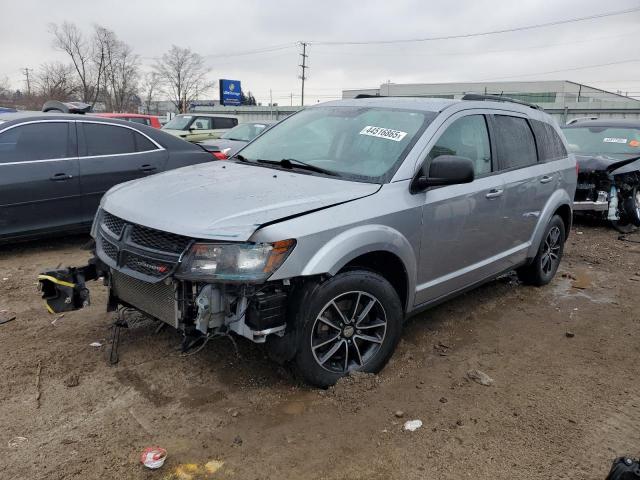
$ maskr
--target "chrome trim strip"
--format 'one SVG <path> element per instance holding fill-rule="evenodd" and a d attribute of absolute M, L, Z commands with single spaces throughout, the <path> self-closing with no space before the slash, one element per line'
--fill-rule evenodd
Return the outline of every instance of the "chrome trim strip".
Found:
<path fill-rule="evenodd" d="M 155 141 L 155 140 L 139 130 L 128 125 L 122 125 L 105 121 L 95 121 L 83 119 L 43 119 L 39 120 L 32 120 L 14 124 L 0 130 L 0 134 L 17 127 L 30 124 L 41 123 L 81 123 L 104 124 L 129 129 L 142 135 L 154 144 L 158 148 L 140 152 L 101 155 L 68 157 L 51 159 L 31 160 L 16 162 L 0 162 L 0 166 L 5 165 L 9 165 L 35 163 L 68 160 L 92 158 L 105 158 L 124 155 L 136 155 L 167 150 Z"/>

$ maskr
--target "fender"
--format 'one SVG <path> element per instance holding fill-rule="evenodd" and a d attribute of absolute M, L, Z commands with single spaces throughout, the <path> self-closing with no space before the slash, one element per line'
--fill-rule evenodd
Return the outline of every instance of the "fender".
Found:
<path fill-rule="evenodd" d="M 415 291 L 416 279 L 416 269 L 417 261 L 414 249 L 407 239 L 398 231 L 390 227 L 382 225 L 362 225 L 350 229 L 333 238 L 314 254 L 304 267 L 301 273 L 302 276 L 310 276 L 324 274 L 334 275 L 352 260 L 364 254 L 376 251 L 383 251 L 391 253 L 397 256 L 403 264 L 407 275 L 408 305 L 412 304 Z"/>
<path fill-rule="evenodd" d="M 534 231 L 527 254 L 527 259 L 533 259 L 537 254 L 545 229 L 556 210 L 564 205 L 568 206 L 573 214 L 572 204 L 574 203 L 565 190 L 556 190 L 548 200 L 539 217 L 538 222 Z"/>

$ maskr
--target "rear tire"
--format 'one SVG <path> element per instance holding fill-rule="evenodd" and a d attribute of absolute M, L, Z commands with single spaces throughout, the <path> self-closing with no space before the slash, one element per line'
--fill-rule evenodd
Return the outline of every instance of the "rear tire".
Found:
<path fill-rule="evenodd" d="M 296 315 L 297 343 L 295 362 L 298 371 L 307 383 L 321 387 L 327 387 L 335 384 L 337 380 L 353 371 L 376 373 L 382 369 L 392 355 L 401 336 L 403 316 L 403 310 L 398 294 L 386 279 L 375 273 L 362 270 L 355 270 L 341 273 L 327 280 L 316 287 Z"/>
<path fill-rule="evenodd" d="M 544 233 L 536 256 L 531 263 L 518 269 L 517 270 L 518 277 L 523 283 L 536 286 L 542 286 L 548 284 L 553 278 L 559 266 L 563 253 L 566 235 L 564 222 L 560 216 L 554 215 L 547 226 Z"/>

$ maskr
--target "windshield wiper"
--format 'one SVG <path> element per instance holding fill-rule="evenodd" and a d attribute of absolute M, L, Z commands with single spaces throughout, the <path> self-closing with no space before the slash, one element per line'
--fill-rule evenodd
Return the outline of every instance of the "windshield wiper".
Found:
<path fill-rule="evenodd" d="M 249 160 L 240 154 L 236 154 L 229 158 L 234 159 L 236 159 L 243 162 L 249 162 Z"/>
<path fill-rule="evenodd" d="M 322 168 L 317 166 L 306 163 L 296 159 L 290 158 L 286 158 L 279 161 L 273 160 L 264 160 L 260 159 L 255 161 L 262 163 L 274 165 L 278 165 L 284 168 L 291 169 L 297 168 L 312 171 L 319 173 L 325 174 L 331 176 L 340 176 L 338 173 L 328 170 Z"/>

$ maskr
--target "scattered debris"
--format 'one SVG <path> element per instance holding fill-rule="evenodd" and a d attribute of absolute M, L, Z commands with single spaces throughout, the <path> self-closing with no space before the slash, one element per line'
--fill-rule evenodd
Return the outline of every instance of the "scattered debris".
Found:
<path fill-rule="evenodd" d="M 64 313 L 59 315 L 51 321 L 51 325 L 55 326 L 57 321 L 63 318 L 64 318 Z"/>
<path fill-rule="evenodd" d="M 14 315 L 7 315 L 4 314 L 0 315 L 0 325 L 8 323 L 16 319 L 16 316 Z"/>
<path fill-rule="evenodd" d="M 439 342 L 433 346 L 434 350 L 441 356 L 447 356 L 450 346 L 441 342 Z"/>
<path fill-rule="evenodd" d="M 167 455 L 167 451 L 163 448 L 155 446 L 156 447 L 148 447 L 142 452 L 140 460 L 143 465 L 150 469 L 157 469 L 161 467 L 164 463 L 166 459 Z"/>
<path fill-rule="evenodd" d="M 11 448 L 17 448 L 24 444 L 28 442 L 28 438 L 20 436 L 17 436 L 13 438 L 8 442 L 8 447 Z"/>
<path fill-rule="evenodd" d="M 93 342 L 89 345 L 92 347 L 96 347 L 98 348 L 102 346 L 103 345 L 99 342 Z"/>
<path fill-rule="evenodd" d="M 400 410 L 399 410 L 394 413 L 395 417 L 400 418 L 402 418 L 404 416 L 404 412 Z"/>
<path fill-rule="evenodd" d="M 243 441 L 240 436 L 236 436 L 233 441 L 233 446 L 241 446 L 243 443 Z"/>
<path fill-rule="evenodd" d="M 64 385 L 69 388 L 72 388 L 78 386 L 80 382 L 79 375 L 77 374 L 72 374 L 64 380 Z"/>
<path fill-rule="evenodd" d="M 410 431 L 412 432 L 422 427 L 423 424 L 421 420 L 417 419 L 415 420 L 410 420 L 406 422 L 405 421 L 404 427 L 403 427 L 405 431 Z"/>
<path fill-rule="evenodd" d="M 477 370 L 471 370 L 467 372 L 467 377 L 471 380 L 475 381 L 475 382 L 485 386 L 489 386 L 493 384 L 494 380 L 484 372 Z"/>
<path fill-rule="evenodd" d="M 463 420 L 459 419 L 456 421 L 456 425 L 459 426 L 463 426 L 464 424 Z"/>
<path fill-rule="evenodd" d="M 37 369 L 36 374 L 36 383 L 35 381 L 36 395 L 35 399 L 36 401 L 36 408 L 40 408 L 40 400 L 41 394 L 40 387 L 41 377 L 42 365 L 41 361 L 38 361 Z"/>
<path fill-rule="evenodd" d="M 211 460 L 205 464 L 204 468 L 207 474 L 211 475 L 217 472 L 224 464 L 224 462 L 216 460 Z"/>
<path fill-rule="evenodd" d="M 439 402 L 444 404 L 448 402 L 448 399 L 445 397 L 441 397 L 439 400 Z"/>
<path fill-rule="evenodd" d="M 575 337 L 575 333 L 570 331 L 566 331 L 565 335 L 567 338 L 571 338 Z"/>

